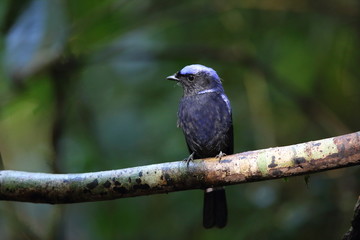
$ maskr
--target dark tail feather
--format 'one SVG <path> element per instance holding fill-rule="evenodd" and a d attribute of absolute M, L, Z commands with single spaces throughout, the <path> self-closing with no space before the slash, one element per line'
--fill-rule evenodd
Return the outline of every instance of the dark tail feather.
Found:
<path fill-rule="evenodd" d="M 204 228 L 212 228 L 215 224 L 215 216 L 214 212 L 215 206 L 215 194 L 213 190 L 213 189 L 210 188 L 205 190 L 204 196 L 203 215 L 203 224 Z"/>
<path fill-rule="evenodd" d="M 215 213 L 216 225 L 218 228 L 222 228 L 226 226 L 227 222 L 227 204 L 225 190 L 224 188 L 220 188 L 214 191 L 215 195 Z"/>
<path fill-rule="evenodd" d="M 203 226 L 206 228 L 211 228 L 215 226 L 216 226 L 220 228 L 226 227 L 225 226 L 227 222 L 227 208 L 225 190 L 225 189 L 221 187 L 219 188 L 209 188 L 205 190 L 204 198 L 203 221 Z"/>

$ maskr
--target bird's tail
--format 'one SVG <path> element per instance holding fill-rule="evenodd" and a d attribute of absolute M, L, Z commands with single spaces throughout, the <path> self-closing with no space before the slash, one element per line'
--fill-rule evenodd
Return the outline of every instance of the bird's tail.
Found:
<path fill-rule="evenodd" d="M 227 205 L 226 200 L 225 189 L 222 187 L 217 187 L 215 188 L 207 188 L 205 191 L 204 197 L 203 220 L 203 226 L 206 228 L 211 228 L 215 226 L 219 228 L 222 228 L 226 226 L 227 220 Z"/>

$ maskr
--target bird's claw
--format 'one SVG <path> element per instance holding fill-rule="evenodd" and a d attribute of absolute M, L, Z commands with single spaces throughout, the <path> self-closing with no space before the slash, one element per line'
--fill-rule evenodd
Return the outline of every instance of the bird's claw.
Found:
<path fill-rule="evenodd" d="M 191 163 L 194 159 L 193 155 L 194 157 L 194 153 L 191 154 L 186 158 L 182 161 L 186 162 L 188 168 L 190 161 Z"/>
<path fill-rule="evenodd" d="M 219 163 L 221 161 L 222 157 L 226 156 L 226 154 L 221 151 L 220 151 L 218 155 L 215 156 L 215 158 L 219 159 Z"/>

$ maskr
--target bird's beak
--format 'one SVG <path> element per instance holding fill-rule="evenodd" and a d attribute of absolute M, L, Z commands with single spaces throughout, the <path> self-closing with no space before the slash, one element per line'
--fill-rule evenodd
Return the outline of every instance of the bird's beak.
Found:
<path fill-rule="evenodd" d="M 176 74 L 169 76 L 165 79 L 175 81 L 179 81 L 179 80 L 176 76 Z"/>

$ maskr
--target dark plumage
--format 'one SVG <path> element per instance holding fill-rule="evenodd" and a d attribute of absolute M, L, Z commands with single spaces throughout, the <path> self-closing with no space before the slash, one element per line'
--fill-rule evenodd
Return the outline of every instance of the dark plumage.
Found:
<path fill-rule="evenodd" d="M 205 158 L 219 156 L 223 154 L 233 154 L 233 137 L 232 114 L 230 103 L 224 92 L 221 81 L 216 72 L 212 69 L 198 64 L 193 64 L 185 67 L 174 75 L 168 77 L 167 79 L 177 81 L 183 88 L 183 96 L 180 101 L 178 113 L 178 125 L 183 131 L 190 154 L 189 159 L 194 158 Z M 225 226 L 227 221 L 227 211 L 225 191 L 222 187 L 205 189 L 203 219 L 203 224 L 205 228 L 210 228 L 214 226 L 221 228 Z"/>

